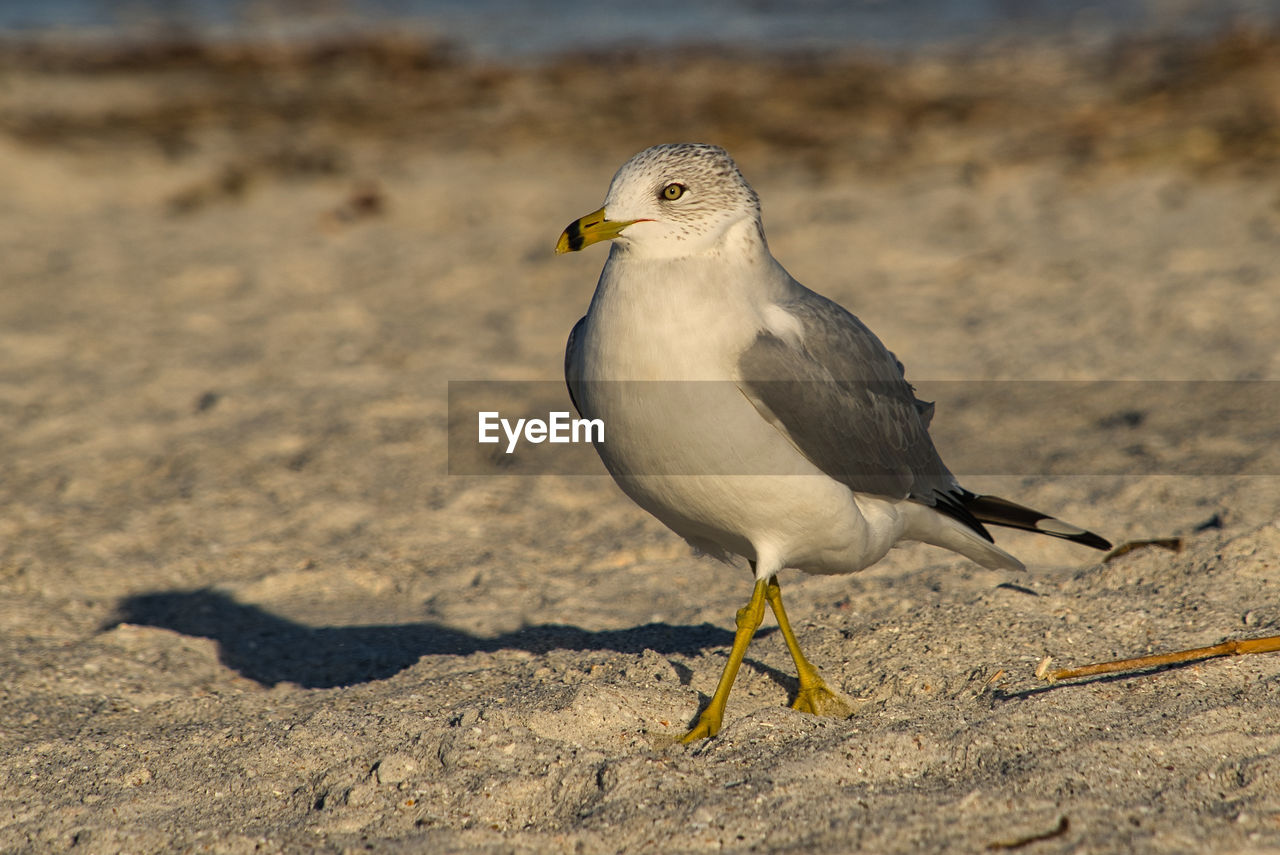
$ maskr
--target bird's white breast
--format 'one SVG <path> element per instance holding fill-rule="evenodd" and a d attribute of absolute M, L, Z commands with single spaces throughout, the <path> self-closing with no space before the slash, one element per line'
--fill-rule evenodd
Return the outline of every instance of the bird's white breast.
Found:
<path fill-rule="evenodd" d="M 634 261 L 614 252 L 602 274 L 571 371 L 583 381 L 577 395 L 584 416 L 604 420 L 606 441 L 599 449 L 603 461 L 627 495 L 683 537 L 710 551 L 726 550 L 759 561 L 758 573 L 771 574 L 787 565 L 816 572 L 852 572 L 879 559 L 902 531 L 896 517 L 876 500 L 863 500 L 813 466 L 776 428 L 764 419 L 738 387 L 738 358 L 762 329 L 789 337 L 801 334 L 798 324 L 767 294 L 749 293 L 723 260 Z M 770 270 L 752 269 L 750 280 L 771 282 L 783 294 L 790 278 L 766 255 Z"/>

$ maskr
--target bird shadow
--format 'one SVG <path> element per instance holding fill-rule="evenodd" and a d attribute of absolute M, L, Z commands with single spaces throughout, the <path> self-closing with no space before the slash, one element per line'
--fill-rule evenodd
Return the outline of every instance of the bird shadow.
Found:
<path fill-rule="evenodd" d="M 256 605 L 241 603 L 221 591 L 206 589 L 154 592 L 131 596 L 122 600 L 104 630 L 125 624 L 165 628 L 184 635 L 211 639 L 218 644 L 220 662 L 244 677 L 268 687 L 287 682 L 307 688 L 335 688 L 388 678 L 415 664 L 422 656 L 471 654 L 515 649 L 541 655 L 553 650 L 603 650 L 637 655 L 648 649 L 661 654 L 697 655 L 709 648 L 731 646 L 735 633 L 709 624 L 683 625 L 652 623 L 620 630 L 589 630 L 570 625 L 540 624 L 489 638 L 432 622 L 379 625 L 312 627 L 272 613 Z"/>

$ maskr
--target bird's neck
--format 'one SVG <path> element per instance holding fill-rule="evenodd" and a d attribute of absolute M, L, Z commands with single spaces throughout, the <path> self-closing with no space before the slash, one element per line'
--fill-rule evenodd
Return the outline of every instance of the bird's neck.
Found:
<path fill-rule="evenodd" d="M 672 243 L 666 241 L 660 249 L 620 241 L 613 243 L 600 283 L 612 287 L 642 287 L 642 283 L 668 283 L 660 286 L 679 300 L 688 300 L 692 295 L 685 293 L 690 288 L 713 298 L 732 299 L 735 294 L 758 301 L 760 294 L 742 294 L 744 284 L 770 281 L 778 264 L 771 256 L 759 219 L 746 218 L 732 224 L 722 232 L 714 243 L 685 250 L 683 244 L 675 244 L 682 252 L 672 252 Z M 731 293 L 718 294 L 722 289 Z"/>
<path fill-rule="evenodd" d="M 765 322 L 761 312 L 784 294 L 790 278 L 768 252 L 766 244 L 757 238 L 749 255 L 739 250 L 690 254 L 678 258 L 654 259 L 623 250 L 611 252 L 592 300 L 587 347 L 593 351 L 593 361 L 615 379 L 718 379 L 732 375 L 733 365 L 729 358 L 748 346 Z"/>

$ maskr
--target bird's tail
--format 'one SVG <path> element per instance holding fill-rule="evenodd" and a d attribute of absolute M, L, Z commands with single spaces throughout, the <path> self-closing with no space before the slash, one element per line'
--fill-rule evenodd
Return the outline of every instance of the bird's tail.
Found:
<path fill-rule="evenodd" d="M 1040 533 L 1060 538 L 1101 550 L 1109 550 L 1113 546 L 1110 542 L 1096 534 L 1038 511 L 1034 510 L 999 497 L 988 495 L 970 495 L 963 500 L 964 507 L 978 520 L 983 523 Z"/>
<path fill-rule="evenodd" d="M 903 535 L 904 539 L 918 541 L 941 547 L 960 554 L 986 568 L 1014 571 L 1021 571 L 1026 568 L 1019 560 L 995 544 L 980 523 L 960 519 L 949 510 L 945 511 L 916 502 L 905 502 L 900 505 L 905 525 Z"/>

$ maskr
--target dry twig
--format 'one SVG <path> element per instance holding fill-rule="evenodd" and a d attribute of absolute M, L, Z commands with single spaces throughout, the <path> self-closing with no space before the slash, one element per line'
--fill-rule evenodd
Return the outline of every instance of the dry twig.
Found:
<path fill-rule="evenodd" d="M 1280 652 L 1280 634 L 1256 639 L 1227 640 L 1217 645 L 1093 664 L 1081 667 L 1048 671 L 1046 659 L 1037 669 L 1037 676 L 1051 683 L 1055 681 L 1135 670 L 1225 656 L 1273 652 Z"/>

